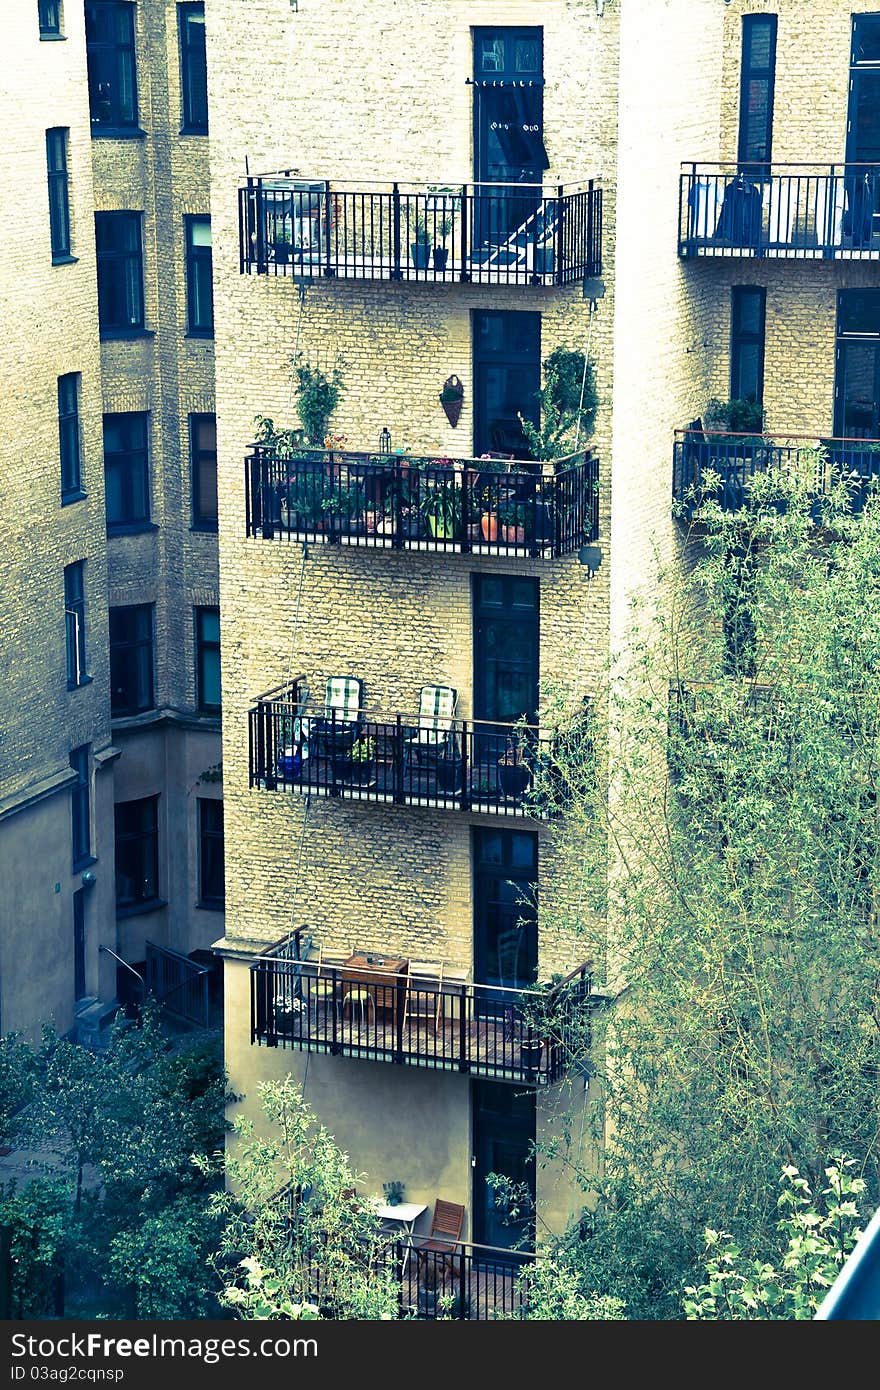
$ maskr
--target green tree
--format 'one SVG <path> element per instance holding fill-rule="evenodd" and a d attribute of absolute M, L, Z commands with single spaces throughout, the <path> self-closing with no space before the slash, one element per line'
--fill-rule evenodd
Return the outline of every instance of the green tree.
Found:
<path fill-rule="evenodd" d="M 593 1011 L 589 1062 L 597 1074 L 584 1120 L 568 1117 L 549 1156 L 568 1164 L 583 1185 L 588 1212 L 558 1248 L 586 1288 L 621 1297 L 633 1317 L 679 1317 L 677 1293 L 699 1260 L 705 1227 L 725 1230 L 750 1259 L 780 1261 L 775 1185 L 781 1164 L 799 1171 L 815 1191 L 834 1152 L 848 1152 L 875 1199 L 878 1189 L 878 1070 L 880 1063 L 877 798 L 880 756 L 880 510 L 873 497 L 853 516 L 847 484 L 839 480 L 821 504 L 810 492 L 821 458 L 812 458 L 796 478 L 771 473 L 755 482 L 746 512 L 724 513 L 709 492 L 683 545 L 678 576 L 661 568 L 655 598 L 637 603 L 626 651 L 610 672 L 607 695 L 590 715 L 579 709 L 541 792 L 566 808 L 555 826 L 558 854 L 568 857 L 570 894 L 542 907 L 542 928 L 579 932 L 606 1005 Z M 568 690 L 548 690 L 549 724 L 561 722 Z M 604 1144 L 601 1171 L 584 1157 L 590 1142 Z"/>
<path fill-rule="evenodd" d="M 540 424 L 538 428 L 520 414 L 520 423 L 535 460 L 553 460 L 584 446 L 593 430 L 598 403 L 593 364 L 579 351 L 558 347 L 543 362 L 544 383 L 537 394 L 540 411 Z"/>
<path fill-rule="evenodd" d="M 852 1176 L 853 1160 L 842 1159 L 826 1168 L 827 1185 L 814 1196 L 808 1182 L 791 1167 L 783 1169 L 777 1226 L 781 1258 L 776 1265 L 749 1255 L 727 1233 L 706 1229 L 705 1282 L 685 1289 L 683 1303 L 686 1318 L 693 1320 L 807 1320 L 811 1320 L 861 1234 L 858 1200 L 865 1193 L 865 1180 Z"/>
<path fill-rule="evenodd" d="M 354 1194 L 358 1177 L 326 1129 L 319 1125 L 292 1077 L 258 1086 L 267 1132 L 258 1134 L 252 1120 L 239 1116 L 234 1124 L 238 1140 L 225 1165 L 229 1190 L 212 1196 L 212 1210 L 225 1220 L 217 1268 L 227 1272 L 222 1301 L 244 1318 L 301 1316 L 317 1299 L 322 1314 L 336 1318 L 377 1320 L 397 1316 L 397 1293 L 388 1241 L 372 1208 Z"/>
<path fill-rule="evenodd" d="M 23 1118 L 21 1112 L 32 1097 L 37 1066 L 33 1049 L 16 1034 L 11 1033 L 0 1039 L 0 1144 L 7 1145 L 14 1141 Z"/>

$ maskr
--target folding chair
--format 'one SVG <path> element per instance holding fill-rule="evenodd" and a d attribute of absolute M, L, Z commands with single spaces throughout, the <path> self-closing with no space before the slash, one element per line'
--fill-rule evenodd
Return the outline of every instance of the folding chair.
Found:
<path fill-rule="evenodd" d="M 419 1283 L 424 1279 L 432 1253 L 441 1267 L 444 1283 L 447 1266 L 454 1277 L 457 1272 L 455 1256 L 460 1246 L 465 1213 L 465 1206 L 437 1198 L 435 1204 L 429 1237 L 417 1245 Z"/>
<path fill-rule="evenodd" d="M 407 967 L 406 986 L 403 1014 L 403 1029 L 406 1030 L 407 1020 L 424 1018 L 426 1022 L 432 1021 L 434 1035 L 436 1036 L 442 1014 L 443 997 L 442 992 L 444 963 L 433 964 L 425 963 L 426 972 L 430 968 L 431 976 L 430 980 L 420 971 L 414 970 L 412 961 Z M 436 995 L 432 995 L 430 988 L 436 971 Z"/>
<path fill-rule="evenodd" d="M 418 726 L 404 742 L 404 766 L 407 767 L 411 753 L 415 755 L 420 768 L 423 755 L 435 758 L 446 750 L 452 737 L 457 693 L 452 687 L 431 685 L 420 688 Z"/>
<path fill-rule="evenodd" d="M 362 706 L 363 681 L 349 676 L 332 676 L 326 681 L 324 711 L 323 716 L 302 722 L 308 725 L 306 735 L 310 742 L 313 738 L 328 751 L 350 748 L 357 739 L 363 720 Z"/>

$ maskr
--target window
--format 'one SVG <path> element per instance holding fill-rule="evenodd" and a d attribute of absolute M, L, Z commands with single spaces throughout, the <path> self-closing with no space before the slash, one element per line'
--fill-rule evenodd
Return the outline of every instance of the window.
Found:
<path fill-rule="evenodd" d="M 777 21 L 776 15 L 748 15 L 743 17 L 738 157 L 739 163 L 754 166 L 745 171 L 753 177 L 768 177 L 772 143 Z"/>
<path fill-rule="evenodd" d="M 211 225 L 209 216 L 185 216 L 188 331 L 192 334 L 213 336 L 212 252 Z"/>
<path fill-rule="evenodd" d="M 158 795 L 138 800 L 119 803 L 115 806 L 115 857 L 117 910 L 136 907 L 158 901 Z"/>
<path fill-rule="evenodd" d="M 858 164 L 877 162 L 880 158 L 880 14 L 852 15 L 852 43 L 846 153 L 847 161 Z"/>
<path fill-rule="evenodd" d="M 198 606 L 195 610 L 196 630 L 196 676 L 198 709 L 204 713 L 219 713 L 221 704 L 220 657 L 220 608 Z"/>
<path fill-rule="evenodd" d="M 115 717 L 133 715 L 152 708 L 154 704 L 153 671 L 153 625 L 151 604 L 109 608 L 109 623 L 111 695 L 111 714 Z"/>
<path fill-rule="evenodd" d="M 880 439 L 880 290 L 871 288 L 838 291 L 838 302 L 835 387 L 834 435 L 838 438 L 866 438 L 872 440 Z"/>
<path fill-rule="evenodd" d="M 142 241 L 141 234 L 141 214 L 137 212 L 103 212 L 95 214 L 99 313 L 99 326 L 102 334 L 122 334 L 144 330 Z"/>
<path fill-rule="evenodd" d="M 86 673 L 86 654 L 84 561 L 77 561 L 64 568 L 64 599 L 65 611 L 67 683 L 69 690 L 85 684 L 89 679 Z"/>
<path fill-rule="evenodd" d="M 199 905 L 203 907 L 223 907 L 225 897 L 223 811 L 223 801 L 218 799 L 199 798 L 197 802 L 199 823 L 199 858 L 200 874 Z"/>
<path fill-rule="evenodd" d="M 75 500 L 83 496 L 81 466 L 81 451 L 78 406 L 80 374 L 72 373 L 60 376 L 57 380 L 59 440 L 62 503 Z"/>
<path fill-rule="evenodd" d="M 89 779 L 90 745 L 83 745 L 71 751 L 69 761 L 78 778 L 71 790 L 71 846 L 72 868 L 75 870 L 91 857 L 90 826 L 90 788 Z"/>
<path fill-rule="evenodd" d="M 127 130 L 137 127 L 137 100 L 134 21 L 134 5 L 123 0 L 85 0 L 85 19 L 90 113 L 93 132 Z"/>
<path fill-rule="evenodd" d="M 762 404 L 763 392 L 766 290 L 762 287 L 739 286 L 732 288 L 730 396 L 732 400 L 744 400 Z"/>
<path fill-rule="evenodd" d="M 150 522 L 150 495 L 148 461 L 148 416 L 144 413 L 118 413 L 103 416 L 106 516 L 108 531 L 132 527 L 142 527 Z"/>
<path fill-rule="evenodd" d="M 185 3 L 178 6 L 180 37 L 182 115 L 182 133 L 193 134 L 208 134 L 207 80 L 204 3 Z"/>
<path fill-rule="evenodd" d="M 49 205 L 50 243 L 53 263 L 70 261 L 71 249 L 67 155 L 69 129 L 65 128 L 54 128 L 46 131 L 47 166 Z"/>
<path fill-rule="evenodd" d="M 41 38 L 61 37 L 61 7 L 60 0 L 38 0 L 38 10 L 39 30 Z"/>
<path fill-rule="evenodd" d="M 189 418 L 192 485 L 192 512 L 194 528 L 210 531 L 217 531 L 218 521 L 216 418 L 214 414 L 191 414 Z"/>

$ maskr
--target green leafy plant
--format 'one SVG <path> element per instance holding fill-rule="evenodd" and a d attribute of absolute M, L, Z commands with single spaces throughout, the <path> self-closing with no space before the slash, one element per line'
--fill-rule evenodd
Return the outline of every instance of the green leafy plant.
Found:
<path fill-rule="evenodd" d="M 383 1191 L 388 1205 L 394 1206 L 398 1205 L 402 1202 L 404 1193 L 404 1182 L 394 1180 L 383 1183 Z"/>
<path fill-rule="evenodd" d="M 576 438 L 580 448 L 593 432 L 598 404 L 594 367 L 581 352 L 558 346 L 543 362 L 544 384 L 536 395 L 540 410 L 540 425 L 536 426 L 520 414 L 519 421 L 535 460 L 551 460 L 574 451 Z"/>
<path fill-rule="evenodd" d="M 430 232 L 424 215 L 419 211 L 415 217 L 413 223 L 413 243 L 416 244 L 426 245 L 430 244 Z"/>
<path fill-rule="evenodd" d="M 314 446 L 323 446 L 327 434 L 330 419 L 337 407 L 342 394 L 344 381 L 341 368 L 343 364 L 340 358 L 327 372 L 321 366 L 304 359 L 299 353 L 292 362 L 297 410 L 308 441 Z"/>
<path fill-rule="evenodd" d="M 361 735 L 353 744 L 348 755 L 352 762 L 361 764 L 373 761 L 376 755 L 376 738 L 369 736 Z"/>
<path fill-rule="evenodd" d="M 730 432 L 732 443 L 746 442 L 736 436 L 750 436 L 759 440 L 763 430 L 764 412 L 760 403 L 744 399 L 735 399 L 724 401 L 717 398 L 710 398 L 703 419 L 705 430 L 713 432 Z M 715 442 L 724 442 L 720 439 L 716 438 Z"/>

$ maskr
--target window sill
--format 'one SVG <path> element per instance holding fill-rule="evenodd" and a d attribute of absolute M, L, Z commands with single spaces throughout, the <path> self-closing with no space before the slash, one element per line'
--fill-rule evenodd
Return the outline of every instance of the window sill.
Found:
<path fill-rule="evenodd" d="M 69 254 L 59 255 L 52 255 L 52 265 L 55 266 L 69 265 L 78 263 L 79 257 Z"/>
<path fill-rule="evenodd" d="M 200 716 L 213 719 L 220 719 L 221 715 L 221 705 L 208 707 L 198 706 L 196 712 Z"/>
<path fill-rule="evenodd" d="M 67 687 L 68 691 L 76 690 L 92 683 L 93 678 L 89 675 L 83 675 L 78 682 L 67 681 Z"/>
<path fill-rule="evenodd" d="M 213 327 L 209 330 L 188 329 L 184 336 L 187 339 L 207 340 L 212 341 L 215 335 Z"/>
<path fill-rule="evenodd" d="M 195 905 L 197 909 L 208 911 L 221 912 L 225 912 L 225 902 L 209 900 L 198 900 Z"/>
<path fill-rule="evenodd" d="M 152 704 L 142 709 L 136 710 L 115 710 L 111 708 L 111 723 L 116 726 L 127 721 L 140 719 L 143 715 L 148 715 L 155 712 L 156 708 L 156 704 Z"/>
<path fill-rule="evenodd" d="M 210 130 L 206 127 L 182 127 L 179 132 L 181 137 L 198 137 L 207 138 Z"/>
<path fill-rule="evenodd" d="M 151 533 L 160 530 L 158 525 L 149 521 L 139 521 L 127 523 L 108 523 L 107 532 L 108 537 Z"/>
<path fill-rule="evenodd" d="M 61 503 L 62 507 L 67 506 L 82 500 L 86 499 L 88 495 L 86 491 L 81 488 L 62 493 L 61 498 Z"/>
<path fill-rule="evenodd" d="M 117 905 L 116 912 L 116 920 L 151 913 L 164 908 L 168 905 L 166 900 L 157 897 L 142 902 L 121 906 Z"/>
<path fill-rule="evenodd" d="M 51 42 L 66 41 L 68 36 L 59 33 L 40 33 L 39 38 L 41 42 Z"/>
<path fill-rule="evenodd" d="M 120 128 L 93 124 L 91 128 L 91 138 L 141 140 L 146 138 L 147 132 L 138 127 L 124 127 Z"/>
<path fill-rule="evenodd" d="M 215 519 L 210 521 L 193 521 L 190 527 L 191 532 L 195 533 L 217 535 L 218 533 L 218 524 Z"/>
<path fill-rule="evenodd" d="M 148 330 L 144 328 L 124 328 L 108 327 L 99 331 L 100 341 L 139 339 L 153 338 L 155 335 L 154 330 Z"/>

